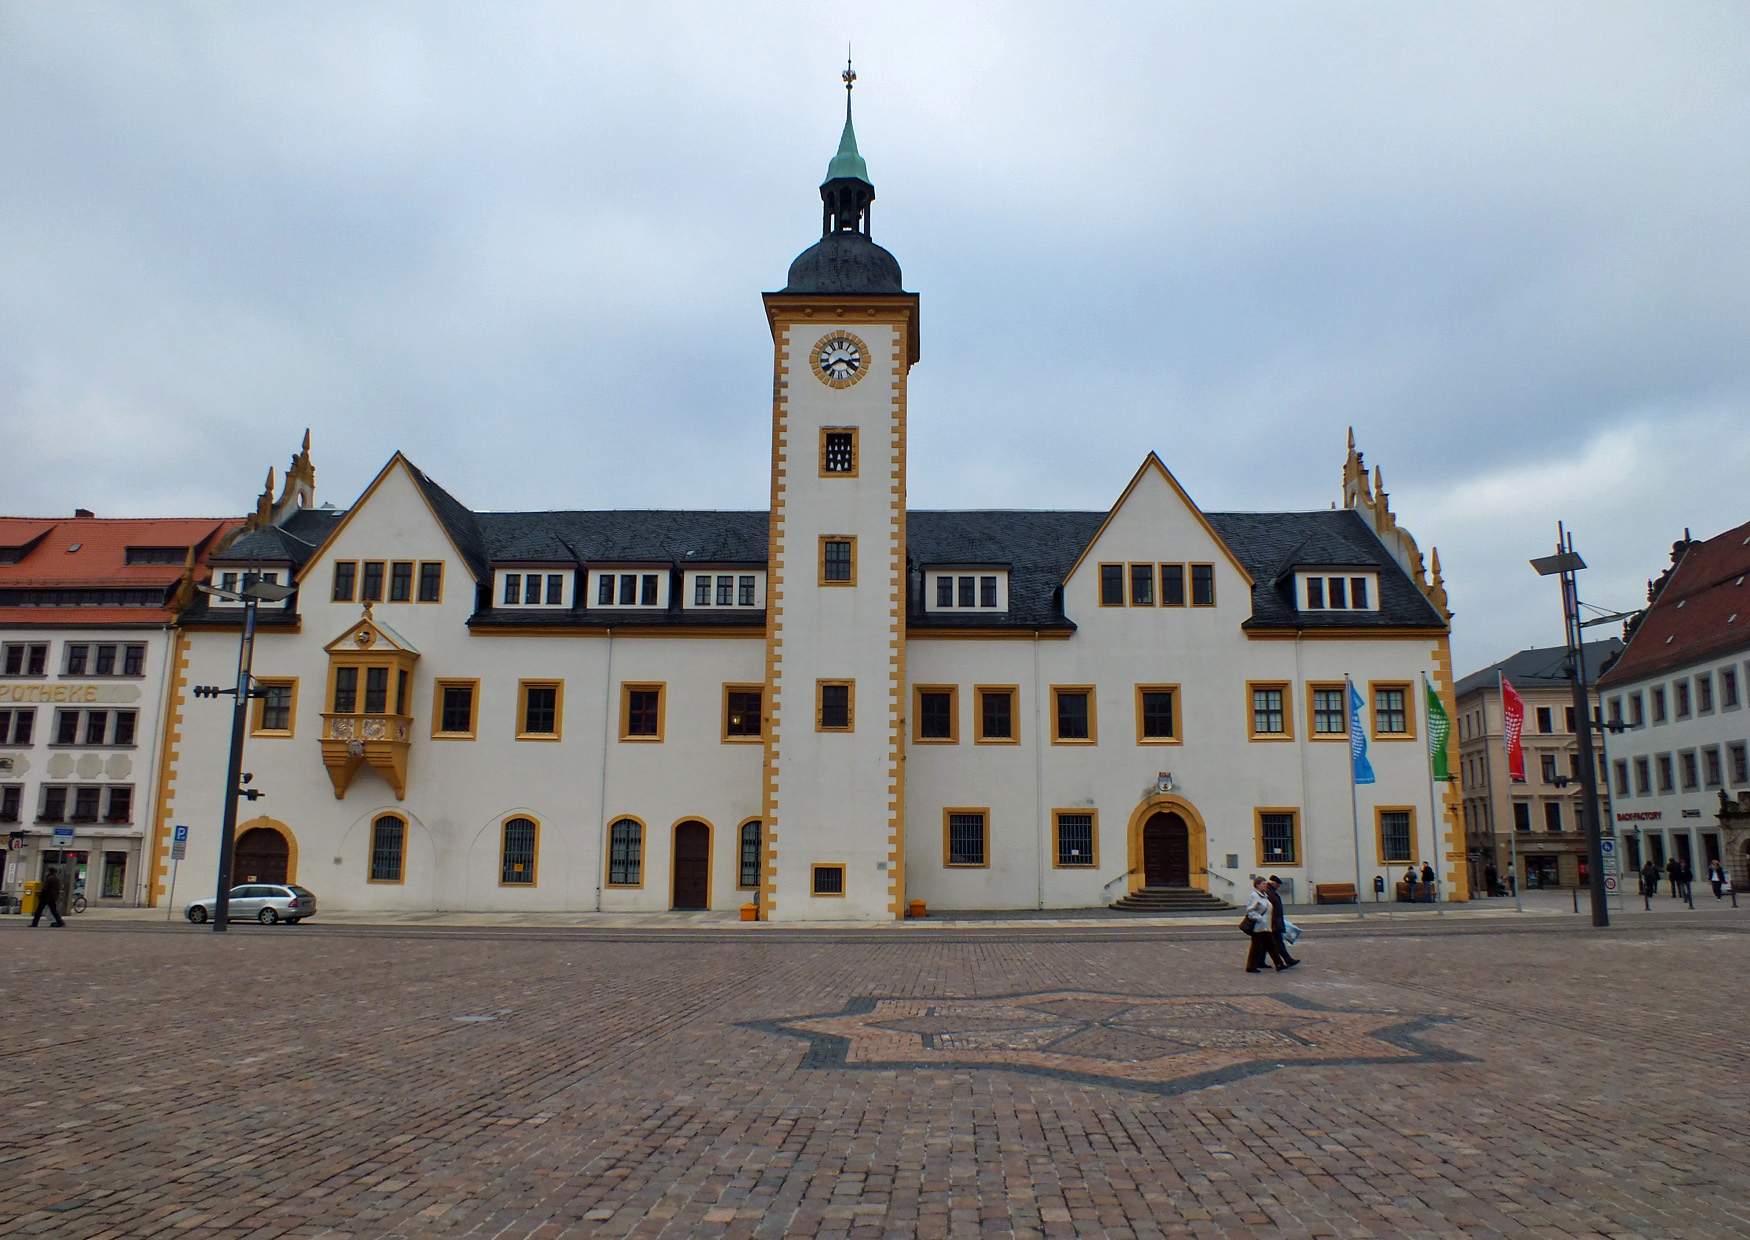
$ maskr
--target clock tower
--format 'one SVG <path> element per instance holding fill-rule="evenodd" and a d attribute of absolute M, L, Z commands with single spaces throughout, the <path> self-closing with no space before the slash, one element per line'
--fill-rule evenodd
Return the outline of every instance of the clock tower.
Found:
<path fill-rule="evenodd" d="M 908 371 L 919 355 L 918 297 L 903 290 L 898 261 L 872 240 L 870 221 L 875 192 L 853 130 L 850 94 L 857 76 L 846 63 L 846 116 L 840 142 L 820 186 L 822 236 L 792 262 L 784 289 L 763 296 L 775 348 L 766 648 L 761 918 L 778 920 L 853 919 L 904 915 L 905 811 L 906 397 Z"/>

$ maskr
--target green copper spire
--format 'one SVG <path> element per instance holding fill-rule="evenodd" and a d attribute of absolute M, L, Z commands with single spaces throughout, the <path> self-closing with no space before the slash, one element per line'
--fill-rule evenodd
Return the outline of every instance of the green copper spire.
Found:
<path fill-rule="evenodd" d="M 847 178 L 870 182 L 865 161 L 858 151 L 852 120 L 851 105 L 851 92 L 856 78 L 856 74 L 847 55 L 847 65 L 841 76 L 847 92 L 846 105 L 846 118 L 838 149 L 829 164 L 823 185 L 835 179 Z"/>

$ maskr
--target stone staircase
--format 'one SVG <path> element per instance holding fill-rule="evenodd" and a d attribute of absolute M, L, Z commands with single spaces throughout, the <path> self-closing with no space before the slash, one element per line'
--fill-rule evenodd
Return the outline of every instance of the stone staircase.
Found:
<path fill-rule="evenodd" d="M 1187 913 L 1233 911 L 1234 906 L 1200 889 L 1189 887 L 1144 887 L 1115 901 L 1112 907 L 1126 911 L 1162 916 Z"/>

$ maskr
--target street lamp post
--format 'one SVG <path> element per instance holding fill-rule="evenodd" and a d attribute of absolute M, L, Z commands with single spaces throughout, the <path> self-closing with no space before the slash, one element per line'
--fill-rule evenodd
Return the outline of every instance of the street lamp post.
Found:
<path fill-rule="evenodd" d="M 217 885 L 212 923 L 214 932 L 224 932 L 228 925 L 228 906 L 238 799 L 245 794 L 252 800 L 263 794 L 252 788 L 245 793 L 241 768 L 246 729 L 249 698 L 256 696 L 250 680 L 257 605 L 263 601 L 282 601 L 293 593 L 293 587 L 275 582 L 247 579 L 240 591 L 230 591 L 208 586 L 199 587 L 211 596 L 242 603 L 245 609 L 239 652 L 235 688 L 227 690 L 212 686 L 195 686 L 195 696 L 214 697 L 229 693 L 234 696 L 233 715 L 218 854 Z"/>
<path fill-rule="evenodd" d="M 1609 912 L 1604 882 L 1601 825 L 1599 819 L 1591 712 L 1588 704 L 1580 618 L 1575 574 L 1587 565 L 1574 550 L 1572 536 L 1559 522 L 1556 554 L 1529 561 L 1539 576 L 1560 576 L 1564 616 L 1564 638 L 1568 653 L 1579 751 L 1584 755 L 1579 772 L 1584 804 L 1582 813 L 1586 836 L 1593 925 L 1600 928 L 1609 926 Z"/>

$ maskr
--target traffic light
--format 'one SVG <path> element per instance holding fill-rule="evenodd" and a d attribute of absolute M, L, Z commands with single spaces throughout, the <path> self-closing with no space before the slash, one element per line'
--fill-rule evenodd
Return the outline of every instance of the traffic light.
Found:
<path fill-rule="evenodd" d="M 198 685 L 193 687 L 192 692 L 197 698 L 215 698 L 222 695 L 234 693 L 235 689 L 227 689 L 216 686 L 206 685 Z"/>

